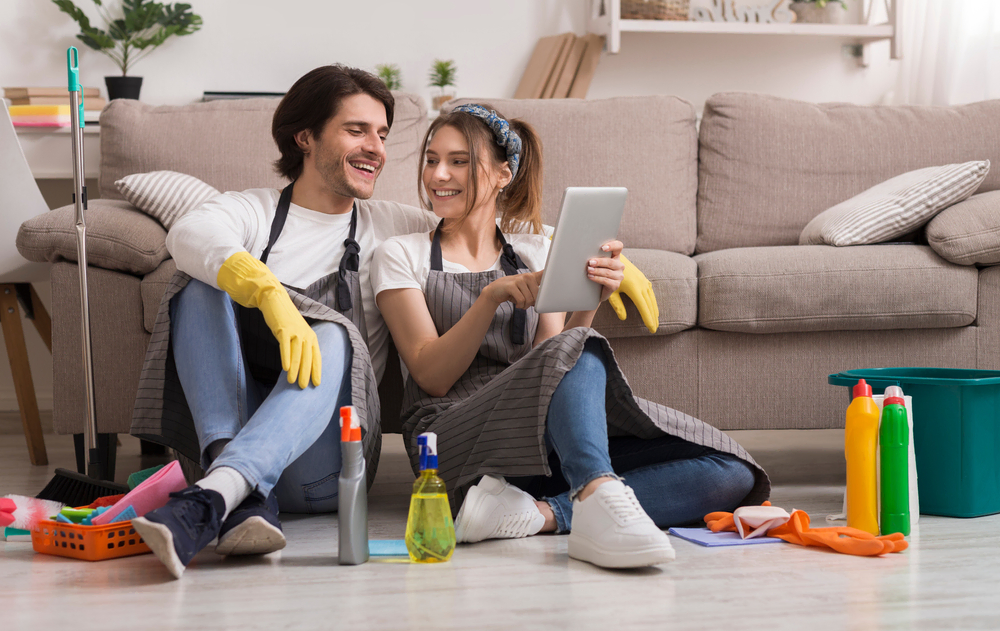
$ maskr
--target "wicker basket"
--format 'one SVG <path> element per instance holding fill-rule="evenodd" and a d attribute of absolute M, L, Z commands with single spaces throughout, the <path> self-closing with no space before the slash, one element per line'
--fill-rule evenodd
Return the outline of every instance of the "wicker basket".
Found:
<path fill-rule="evenodd" d="M 621 19 L 679 20 L 688 20 L 690 0 L 621 0 Z"/>

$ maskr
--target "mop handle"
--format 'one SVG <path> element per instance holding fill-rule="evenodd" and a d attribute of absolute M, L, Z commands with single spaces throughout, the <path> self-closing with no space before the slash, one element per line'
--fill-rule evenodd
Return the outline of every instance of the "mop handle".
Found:
<path fill-rule="evenodd" d="M 77 93 L 79 98 L 79 103 L 76 107 L 78 118 L 78 124 L 74 123 L 74 127 L 84 128 L 84 108 L 83 93 L 79 81 L 79 55 L 78 51 L 74 46 L 67 49 L 68 89 L 70 93 Z"/>
<path fill-rule="evenodd" d="M 95 402 L 89 301 L 87 276 L 86 231 L 84 211 L 87 207 L 87 198 L 84 169 L 83 108 L 83 98 L 79 80 L 79 53 L 75 47 L 69 47 L 67 53 L 68 87 L 71 104 L 71 131 L 74 171 L 74 193 L 73 198 L 76 214 L 77 250 L 81 297 L 81 311 L 83 362 L 85 378 L 86 414 L 85 436 L 87 473 L 91 478 L 103 478 L 103 463 L 97 448 L 96 408 Z"/>

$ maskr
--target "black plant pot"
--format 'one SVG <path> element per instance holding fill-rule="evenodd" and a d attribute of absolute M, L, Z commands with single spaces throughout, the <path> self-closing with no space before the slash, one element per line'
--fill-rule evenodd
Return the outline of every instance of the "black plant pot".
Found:
<path fill-rule="evenodd" d="M 120 99 L 131 99 L 138 100 L 143 78 L 130 76 L 106 76 L 105 79 L 109 100 Z"/>

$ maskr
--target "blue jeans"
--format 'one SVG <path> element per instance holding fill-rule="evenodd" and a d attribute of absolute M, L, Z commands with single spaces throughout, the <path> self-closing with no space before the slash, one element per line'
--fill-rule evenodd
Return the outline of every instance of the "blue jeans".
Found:
<path fill-rule="evenodd" d="M 337 486 L 341 464 L 340 431 L 335 419 L 341 406 L 351 404 L 350 372 L 353 352 L 346 329 L 336 323 L 318 322 L 311 324 L 318 338 L 323 360 L 322 385 L 301 390 L 297 384 L 289 384 L 284 370 L 274 385 L 257 382 L 249 373 L 241 343 L 235 302 L 224 292 L 193 279 L 171 301 L 171 343 L 177 371 L 197 431 L 203 468 L 208 472 L 222 466 L 234 468 L 264 497 L 273 490 L 283 512 L 329 512 L 337 510 Z M 229 441 L 215 460 L 209 462 L 208 447 L 217 440 Z"/>
<path fill-rule="evenodd" d="M 558 532 L 569 532 L 572 521 L 572 499 L 590 481 L 603 476 L 621 479 L 633 489 L 642 507 L 660 528 L 700 521 L 708 512 L 733 510 L 750 492 L 755 482 L 754 468 L 734 456 L 669 435 L 651 439 L 628 437 L 608 437 L 606 413 L 607 361 L 599 340 L 587 340 L 584 351 L 576 365 L 567 373 L 554 393 L 549 408 L 546 426 L 546 438 L 553 475 L 510 479 L 511 483 L 549 503 L 556 517 Z"/>

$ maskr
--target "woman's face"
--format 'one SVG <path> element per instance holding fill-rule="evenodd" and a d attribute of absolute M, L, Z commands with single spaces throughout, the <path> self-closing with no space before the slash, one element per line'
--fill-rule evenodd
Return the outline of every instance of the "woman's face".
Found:
<path fill-rule="evenodd" d="M 427 147 L 423 172 L 423 184 L 432 205 L 433 212 L 440 218 L 460 218 L 465 216 L 469 206 L 470 171 L 473 167 L 470 163 L 469 145 L 463 134 L 456 128 L 446 125 L 436 131 Z M 490 206 L 490 213 L 494 212 L 499 175 L 489 166 L 481 164 L 478 178 L 479 198 L 473 206 L 473 212 L 485 206 Z"/>

